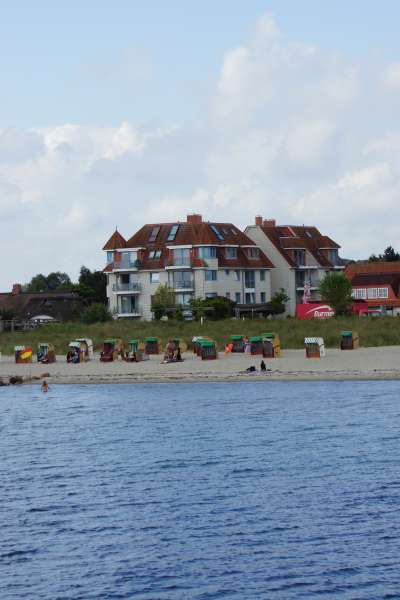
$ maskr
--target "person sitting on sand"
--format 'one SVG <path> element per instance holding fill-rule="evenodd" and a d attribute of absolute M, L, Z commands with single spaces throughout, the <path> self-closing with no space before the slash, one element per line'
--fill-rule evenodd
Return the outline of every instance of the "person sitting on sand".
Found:
<path fill-rule="evenodd" d="M 41 391 L 44 392 L 48 392 L 49 387 L 47 381 L 45 380 L 44 379 L 41 385 Z"/>
<path fill-rule="evenodd" d="M 225 354 L 231 353 L 233 349 L 233 343 L 231 342 L 227 344 L 225 348 Z"/>

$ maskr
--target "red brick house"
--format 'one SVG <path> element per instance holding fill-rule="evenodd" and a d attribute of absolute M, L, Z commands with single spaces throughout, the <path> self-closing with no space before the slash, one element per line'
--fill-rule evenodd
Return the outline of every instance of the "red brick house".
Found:
<path fill-rule="evenodd" d="M 384 314 L 395 315 L 400 314 L 400 261 L 398 262 L 360 262 L 347 265 L 345 275 L 351 280 L 353 291 L 352 293 L 354 300 L 353 310 L 359 314 Z"/>

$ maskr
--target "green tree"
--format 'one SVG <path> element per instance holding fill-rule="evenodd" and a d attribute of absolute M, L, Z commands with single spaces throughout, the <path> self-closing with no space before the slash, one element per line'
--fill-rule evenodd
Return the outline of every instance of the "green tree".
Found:
<path fill-rule="evenodd" d="M 332 272 L 327 274 L 321 281 L 318 287 L 318 292 L 321 296 L 322 300 L 331 306 L 337 316 L 349 313 L 349 308 L 352 302 L 352 285 L 350 280 L 345 277 L 342 273 Z"/>
<path fill-rule="evenodd" d="M 111 313 L 105 305 L 101 303 L 93 303 L 84 310 L 81 316 L 81 321 L 87 324 L 97 323 L 111 321 L 112 317 Z"/>
<path fill-rule="evenodd" d="M 106 293 L 107 277 L 102 271 L 93 271 L 82 265 L 80 272 L 78 284 L 75 289 L 79 295 L 89 303 L 98 303 L 107 304 L 107 297 Z"/>
<path fill-rule="evenodd" d="M 208 319 L 217 320 L 228 318 L 233 316 L 233 310 L 235 303 L 225 297 L 217 296 L 218 297 L 205 299 L 199 298 L 195 298 L 190 301 L 190 306 L 194 317 L 197 321 L 202 317 L 207 316 Z"/>
<path fill-rule="evenodd" d="M 152 305 L 152 309 L 154 314 L 155 319 L 159 320 L 162 316 L 166 315 L 167 309 L 175 308 L 176 305 L 175 300 L 175 293 L 173 289 L 168 286 L 168 284 L 160 284 L 157 289 L 153 297 Z"/>
<path fill-rule="evenodd" d="M 289 300 L 289 298 L 285 292 L 286 291 L 282 288 L 272 296 L 269 305 L 271 309 L 272 314 L 280 314 L 284 313 L 286 308 L 286 304 Z"/>
<path fill-rule="evenodd" d="M 369 262 L 395 262 L 400 261 L 400 254 L 396 251 L 394 249 L 390 244 L 384 251 L 383 254 L 379 254 L 378 256 L 374 254 L 373 254 L 368 258 Z"/>
<path fill-rule="evenodd" d="M 59 272 L 52 272 L 47 275 L 39 274 L 33 277 L 29 283 L 24 287 L 27 292 L 44 292 L 64 290 L 68 290 L 73 288 L 73 285 L 67 273 Z"/>

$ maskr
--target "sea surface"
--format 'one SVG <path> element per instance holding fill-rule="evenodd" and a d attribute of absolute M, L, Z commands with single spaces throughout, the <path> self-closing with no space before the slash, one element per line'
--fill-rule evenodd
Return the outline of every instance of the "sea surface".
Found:
<path fill-rule="evenodd" d="M 37 387 L 0 387 L 0 600 L 55 600 L 126 599 L 155 600 L 189 600 L 236 599 L 240 600 L 343 599 L 360 600 L 400 598 L 400 382 L 248 382 L 241 383 L 80 386 L 52 386 L 48 394 L 41 393 Z"/>

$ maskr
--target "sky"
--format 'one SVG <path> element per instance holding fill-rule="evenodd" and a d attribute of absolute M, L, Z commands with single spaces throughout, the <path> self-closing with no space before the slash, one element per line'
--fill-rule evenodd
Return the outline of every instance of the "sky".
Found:
<path fill-rule="evenodd" d="M 128 238 L 144 223 L 183 220 L 189 212 L 200 212 L 206 220 L 231 221 L 243 228 L 259 214 L 282 223 L 315 225 L 342 245 L 341 256 L 360 259 L 381 251 L 390 244 L 400 251 L 399 219 L 400 215 L 400 40 L 397 30 L 400 14 L 400 3 L 394 0 L 337 0 L 332 4 L 313 0 L 256 0 L 180 1 L 93 0 L 64 2 L 16 0 L 3 4 L 0 25 L 0 248 L 4 259 L 0 271 L 0 291 L 8 291 L 15 282 L 27 283 L 37 272 L 66 271 L 76 280 L 81 264 L 97 270 L 104 266 L 102 247 L 116 227 Z"/>

